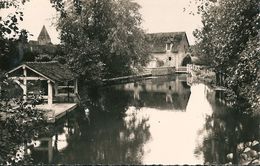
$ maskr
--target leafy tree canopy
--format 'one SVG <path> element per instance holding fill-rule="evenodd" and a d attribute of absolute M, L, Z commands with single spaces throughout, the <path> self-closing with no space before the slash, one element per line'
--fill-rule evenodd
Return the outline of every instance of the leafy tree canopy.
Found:
<path fill-rule="evenodd" d="M 1 15 L 0 18 L 0 39 L 3 40 L 3 38 L 15 39 L 15 37 L 21 33 L 18 25 L 19 21 L 23 21 L 23 13 L 20 7 L 22 5 L 28 1 L 30 0 L 2 0 L 4 1 L 0 1 L 0 10 L 13 8 L 16 11 L 11 13 L 9 13 L 4 19 Z"/>
<path fill-rule="evenodd" d="M 2 0 L 4 1 L 0 1 L 0 10 L 9 9 L 10 9 L 15 12 L 11 12 L 6 16 L 0 16 L 0 69 L 5 70 L 9 69 L 14 66 L 18 65 L 22 58 L 23 50 L 23 44 L 27 42 L 28 35 L 28 31 L 19 28 L 19 22 L 24 20 L 23 19 L 23 13 L 20 7 L 21 5 L 30 0 Z"/>
<path fill-rule="evenodd" d="M 148 47 L 144 31 L 140 27 L 142 19 L 139 10 L 140 6 L 136 3 L 129 0 L 108 0 L 104 1 L 90 0 L 84 0 L 80 1 L 75 1 L 73 6 L 68 5 L 65 11 L 63 1 L 55 1 L 53 2 L 56 8 L 62 13 L 57 28 L 61 30 L 61 41 L 68 53 L 67 59 L 74 70 L 83 76 L 85 80 L 94 80 L 106 77 L 111 77 L 131 74 L 134 69 L 140 69 L 149 59 Z"/>
<path fill-rule="evenodd" d="M 15 83 L 10 80 L 6 79 L 4 75 L 0 73 L 0 165 L 21 165 L 32 164 L 31 157 L 25 152 L 27 147 L 31 144 L 33 139 L 37 139 L 40 134 L 47 132 L 46 123 L 47 122 L 43 111 L 32 109 L 30 105 L 22 100 L 22 90 Z"/>
<path fill-rule="evenodd" d="M 197 54 L 202 57 L 207 58 L 211 61 L 210 65 L 218 72 L 224 73 L 226 78 L 226 85 L 229 89 L 232 95 L 228 96 L 237 103 L 251 103 L 251 109 L 259 111 L 260 109 L 260 95 L 259 80 L 260 73 L 259 69 L 260 65 L 259 46 L 259 24 L 260 20 L 259 11 L 259 0 L 219 0 L 214 2 L 207 0 L 199 0 L 195 2 L 200 4 L 198 8 L 198 11 L 202 16 L 203 29 L 194 31 L 195 36 L 198 40 L 197 45 Z"/>

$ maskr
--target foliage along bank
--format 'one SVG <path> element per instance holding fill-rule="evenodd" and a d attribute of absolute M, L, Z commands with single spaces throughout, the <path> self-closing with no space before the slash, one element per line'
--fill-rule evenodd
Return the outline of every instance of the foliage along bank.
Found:
<path fill-rule="evenodd" d="M 207 59 L 209 65 L 214 69 L 217 74 L 220 73 L 225 79 L 224 87 L 228 88 L 227 94 L 228 99 L 236 104 L 239 111 L 260 112 L 260 70 L 259 39 L 260 18 L 259 13 L 259 0 L 246 0 L 248 1 L 240 0 L 233 1 L 227 0 L 220 0 L 216 1 L 208 0 L 201 0 L 199 4 L 198 11 L 202 16 L 203 29 L 199 30 L 196 30 L 194 34 L 197 39 L 196 47 L 197 53 L 203 60 Z"/>
<path fill-rule="evenodd" d="M 33 146 L 32 141 L 33 139 L 37 139 L 40 134 L 46 131 L 46 127 L 47 122 L 43 112 L 38 110 L 29 108 L 27 103 L 24 102 L 22 98 L 22 93 L 18 86 L 11 81 L 7 80 L 1 75 L 0 78 L 0 165 L 15 165 L 32 164 L 31 158 L 28 152 L 29 146 Z"/>
<path fill-rule="evenodd" d="M 62 5 L 59 5 L 62 1 L 55 1 L 56 9 L 62 13 L 57 25 L 60 32 L 61 42 L 65 49 L 67 54 L 66 58 L 69 65 L 73 70 L 79 74 L 86 80 L 100 80 L 103 78 L 108 78 L 129 75 L 135 71 L 139 71 L 149 60 L 149 50 L 145 34 L 141 27 L 142 18 L 139 12 L 140 5 L 130 0 L 108 0 L 104 1 L 88 0 L 83 0 L 79 1 L 76 1 L 65 10 Z"/>

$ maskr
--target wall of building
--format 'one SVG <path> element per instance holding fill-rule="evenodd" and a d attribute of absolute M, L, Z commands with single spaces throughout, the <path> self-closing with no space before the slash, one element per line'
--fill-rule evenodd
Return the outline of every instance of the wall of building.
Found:
<path fill-rule="evenodd" d="M 184 36 L 181 41 L 177 47 L 178 52 L 172 52 L 172 49 L 168 50 L 167 49 L 165 44 L 165 48 L 166 52 L 164 53 L 152 53 L 152 58 L 151 62 L 147 65 L 147 68 L 153 68 L 160 67 L 160 63 L 159 61 L 163 62 L 163 65 L 161 66 L 168 67 L 175 67 L 182 66 L 183 59 L 185 58 L 189 46 L 188 42 Z M 171 49 L 173 46 L 173 44 L 171 44 L 170 47 Z"/>

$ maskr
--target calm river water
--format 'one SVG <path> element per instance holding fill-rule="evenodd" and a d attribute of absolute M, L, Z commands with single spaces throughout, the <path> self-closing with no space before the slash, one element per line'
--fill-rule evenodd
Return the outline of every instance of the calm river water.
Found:
<path fill-rule="evenodd" d="M 104 87 L 94 91 L 88 97 L 82 96 L 84 108 L 76 110 L 53 126 L 53 131 L 51 135 L 42 138 L 38 140 L 34 141 L 35 148 L 31 149 L 30 153 L 35 163 L 78 164 L 189 164 L 228 163 L 229 161 L 226 156 L 229 152 L 235 152 L 238 144 L 242 142 L 252 141 L 259 138 L 259 123 L 256 118 L 251 118 L 249 115 L 243 114 L 224 105 L 222 93 L 214 91 L 204 84 L 194 84 L 190 85 L 190 79 L 184 75 L 155 78 L 138 82 Z M 239 159 L 234 159 L 234 162 Z"/>

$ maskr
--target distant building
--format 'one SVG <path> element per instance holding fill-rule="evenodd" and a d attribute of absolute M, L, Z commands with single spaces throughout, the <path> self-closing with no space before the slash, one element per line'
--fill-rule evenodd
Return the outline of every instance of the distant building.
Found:
<path fill-rule="evenodd" d="M 38 45 L 51 45 L 52 43 L 51 44 L 51 39 L 49 35 L 45 26 L 44 24 L 42 28 L 42 29 L 37 39 L 37 41 L 32 41 L 34 40 L 29 41 L 29 44 Z"/>
<path fill-rule="evenodd" d="M 51 39 L 45 27 L 44 25 L 38 37 L 38 41 L 39 45 L 45 45 L 52 44 L 51 41 Z"/>
<path fill-rule="evenodd" d="M 57 50 L 57 46 L 52 44 L 50 36 L 44 24 L 39 35 L 37 39 L 37 41 L 33 40 L 29 41 L 28 46 L 27 44 L 27 49 L 28 49 L 32 52 L 34 52 L 38 54 L 47 54 L 52 55 L 50 54 L 55 54 L 56 50 Z"/>
<path fill-rule="evenodd" d="M 186 32 L 170 32 L 168 33 L 152 33 L 148 34 L 148 39 L 151 47 L 152 59 L 150 63 L 148 64 L 147 68 L 168 67 L 175 67 L 177 68 L 181 66 L 185 66 L 190 63 L 191 63 L 191 58 L 189 54 L 187 53 L 189 49 L 189 43 L 187 37 Z"/>

